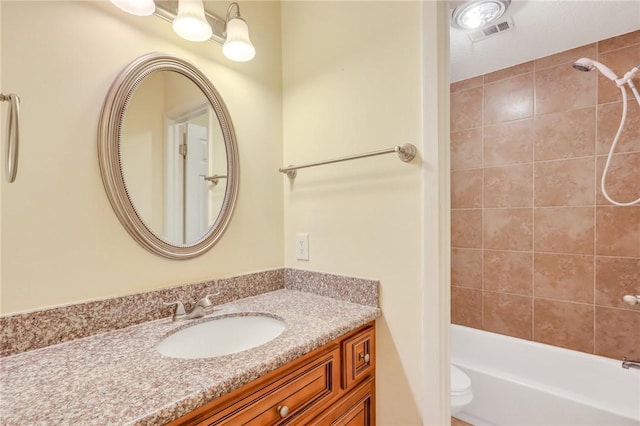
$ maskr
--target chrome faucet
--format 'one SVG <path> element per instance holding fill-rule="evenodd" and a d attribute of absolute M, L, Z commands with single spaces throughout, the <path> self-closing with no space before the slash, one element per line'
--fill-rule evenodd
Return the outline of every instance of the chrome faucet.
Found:
<path fill-rule="evenodd" d="M 631 368 L 636 369 L 640 369 L 640 361 L 629 360 L 625 357 L 623 357 L 622 362 L 622 368 L 628 369 Z"/>
<path fill-rule="evenodd" d="M 184 305 L 181 301 L 167 302 L 163 302 L 164 305 L 176 305 L 176 309 L 172 319 L 175 321 L 179 321 L 199 318 L 209 314 L 215 310 L 215 306 L 210 302 L 209 297 L 220 295 L 220 291 L 213 294 L 209 294 L 205 296 L 196 303 L 193 309 L 190 313 L 186 313 Z"/>

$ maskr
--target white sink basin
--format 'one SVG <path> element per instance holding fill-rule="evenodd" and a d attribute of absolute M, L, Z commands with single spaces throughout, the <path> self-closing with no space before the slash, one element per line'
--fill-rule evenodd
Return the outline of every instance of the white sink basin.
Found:
<path fill-rule="evenodd" d="M 286 323 L 282 320 L 267 316 L 254 315 L 250 316 L 237 316 L 214 319 L 187 327 L 169 335 L 162 340 L 156 348 L 163 355 L 170 357 L 188 359 L 216 357 L 241 352 L 253 348 L 268 342 L 279 336 L 286 329 Z"/>

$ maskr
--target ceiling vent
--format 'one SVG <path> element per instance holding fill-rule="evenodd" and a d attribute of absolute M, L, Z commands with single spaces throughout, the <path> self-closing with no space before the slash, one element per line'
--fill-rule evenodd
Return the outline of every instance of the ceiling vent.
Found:
<path fill-rule="evenodd" d="M 477 42 L 488 38 L 514 28 L 513 20 L 509 18 L 505 20 L 485 27 L 477 30 L 471 31 L 466 33 L 469 38 L 472 42 Z"/>

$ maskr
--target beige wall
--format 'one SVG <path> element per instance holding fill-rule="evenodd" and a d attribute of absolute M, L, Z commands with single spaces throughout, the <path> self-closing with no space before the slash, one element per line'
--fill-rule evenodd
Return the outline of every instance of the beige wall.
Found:
<path fill-rule="evenodd" d="M 421 158 L 404 165 L 395 154 L 300 170 L 294 183 L 285 180 L 285 266 L 379 279 L 381 283 L 381 305 L 384 317 L 377 322 L 377 367 L 378 425 L 439 424 L 439 407 L 436 399 L 436 413 L 422 414 L 424 392 L 422 356 L 423 347 L 422 308 L 423 299 L 422 265 L 423 243 Z M 409 141 L 422 150 L 422 119 L 421 6 L 419 2 L 284 2 L 283 6 L 284 164 L 299 164 L 386 148 Z M 310 261 L 299 261 L 295 259 L 294 243 L 296 233 L 309 233 Z M 435 55 L 437 36 L 432 26 L 423 34 L 433 42 L 425 47 L 425 54 Z M 436 336 L 426 345 L 425 354 L 438 354 L 440 347 Z M 429 13 L 437 11 L 434 3 L 425 5 Z M 437 113 L 427 120 L 429 127 L 436 122 Z M 435 78 L 428 83 L 432 89 L 438 84 Z M 434 60 L 429 64 L 431 73 L 437 66 Z M 440 378 L 436 377 L 429 383 L 438 385 Z"/>
<path fill-rule="evenodd" d="M 451 134 L 452 162 L 452 318 L 454 323 L 616 359 L 640 357 L 640 311 L 621 302 L 624 294 L 636 294 L 640 280 L 640 206 L 615 207 L 605 199 L 600 190 L 600 178 L 611 143 L 619 125 L 622 106 L 620 93 L 614 84 L 596 72 L 582 73 L 572 70 L 571 63 L 582 57 L 593 58 L 607 65 L 618 75 L 623 75 L 640 61 L 640 30 L 630 33 L 452 84 Z M 634 99 L 629 101 L 628 120 L 619 142 L 607 176 L 607 192 L 616 200 L 627 203 L 640 196 L 640 109 Z"/>
<path fill-rule="evenodd" d="M 221 47 L 213 43 L 194 44 L 178 39 L 169 24 L 155 17 L 140 18 L 125 14 L 106 2 L 2 2 L 2 89 L 20 94 L 22 99 L 21 158 L 17 182 L 9 185 L 2 181 L 2 314 L 168 286 L 175 284 L 282 266 L 283 227 L 282 178 L 277 171 L 282 159 L 281 67 L 280 60 L 280 4 L 269 2 L 246 2 L 242 8 L 243 16 L 249 23 L 258 53 L 254 61 L 243 64 L 232 63 L 222 56 Z M 237 207 L 229 228 L 219 243 L 205 255 L 189 261 L 167 260 L 147 252 L 130 237 L 112 211 L 101 182 L 97 156 L 97 124 L 104 97 L 118 72 L 134 58 L 152 51 L 166 52 L 186 59 L 202 69 L 223 96 L 233 120 L 239 144 L 241 182 Z M 225 14 L 227 3 L 210 3 L 217 15 Z"/>
<path fill-rule="evenodd" d="M 3 258 L 2 257 L 2 243 L 1 245 L 2 237 L 2 184 L 0 184 L 0 267 L 1 267 Z M 4 88 L 2 84 L 2 56 L 1 52 L 2 40 L 2 32 L 0 29 L 0 91 L 4 91 Z M 2 305 L 3 296 L 2 285 L 2 275 L 0 270 L 0 308 Z M 0 160 L 2 163 L 0 166 L 0 174 L 4 173 L 4 157 L 5 153 L 0 155 Z M 0 107 L 0 117 L 4 117 L 5 112 L 4 107 Z M 2 22 L 2 6 L 0 3 L 0 22 Z M 2 179 L 1 175 L 0 179 Z M 2 312 L 1 308 L 0 312 Z"/>

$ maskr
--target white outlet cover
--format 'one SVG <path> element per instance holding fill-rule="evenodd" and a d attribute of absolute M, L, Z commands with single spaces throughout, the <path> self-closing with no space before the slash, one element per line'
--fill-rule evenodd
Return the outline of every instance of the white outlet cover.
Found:
<path fill-rule="evenodd" d="M 302 260 L 309 261 L 309 234 L 304 233 L 302 234 L 296 234 L 295 246 L 296 258 L 298 260 Z"/>

